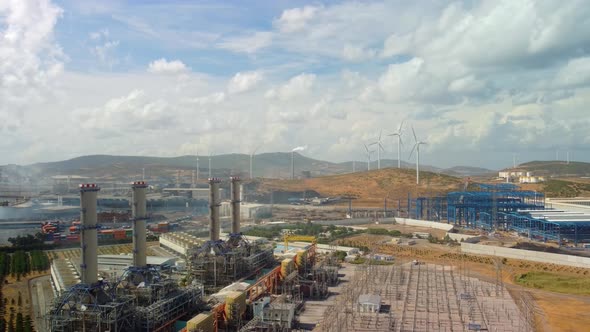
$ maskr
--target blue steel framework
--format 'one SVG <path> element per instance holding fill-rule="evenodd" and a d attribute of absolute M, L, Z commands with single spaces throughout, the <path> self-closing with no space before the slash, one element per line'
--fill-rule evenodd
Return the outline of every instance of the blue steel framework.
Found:
<path fill-rule="evenodd" d="M 526 235 L 530 238 L 542 241 L 555 241 L 559 243 L 572 242 L 576 245 L 580 242 L 590 242 L 590 218 L 586 220 L 550 220 L 534 218 L 527 212 L 518 212 L 524 210 L 544 210 L 544 193 L 529 191 L 518 191 L 516 185 L 503 183 L 497 185 L 477 184 L 478 191 L 451 192 L 445 197 L 420 197 L 411 201 L 408 196 L 408 204 L 409 210 L 416 219 L 424 219 L 434 221 L 442 221 L 446 219 L 448 223 L 489 230 L 501 229 L 515 231 Z"/>
<path fill-rule="evenodd" d="M 469 227 L 495 228 L 502 227 L 502 221 L 498 217 L 500 213 L 506 213 L 515 212 L 519 210 L 534 209 L 544 209 L 544 194 L 532 191 L 475 191 L 473 192 L 452 192 L 447 195 L 447 217 L 448 223 L 463 225 Z"/>
<path fill-rule="evenodd" d="M 534 218 L 528 213 L 502 213 L 498 216 L 506 224 L 508 229 L 526 234 L 529 238 L 543 241 L 554 240 L 560 244 L 571 241 L 576 245 L 580 242 L 590 242 L 590 218 L 587 220 L 559 220 L 559 221 Z"/>

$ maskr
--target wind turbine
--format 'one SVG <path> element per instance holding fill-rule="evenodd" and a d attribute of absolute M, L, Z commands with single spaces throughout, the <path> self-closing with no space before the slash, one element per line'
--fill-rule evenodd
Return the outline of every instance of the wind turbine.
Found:
<path fill-rule="evenodd" d="M 367 160 L 367 170 L 370 171 L 371 157 L 371 153 L 375 152 L 374 151 L 369 149 L 367 145 L 363 143 L 366 152 Z"/>
<path fill-rule="evenodd" d="M 250 178 L 251 179 L 253 179 L 253 158 L 257 151 L 261 146 L 262 145 L 258 145 L 250 154 L 249 172 Z"/>
<path fill-rule="evenodd" d="M 412 126 L 412 131 L 415 142 L 414 146 L 410 154 L 410 158 L 411 158 L 413 151 L 416 150 L 416 183 L 418 186 L 419 182 L 419 170 L 420 150 L 420 145 L 426 145 L 427 143 L 422 141 L 418 141 L 413 127 Z"/>
<path fill-rule="evenodd" d="M 401 146 L 403 146 L 402 138 L 401 138 L 404 121 L 403 120 L 399 127 L 397 132 L 393 133 L 387 136 L 397 136 L 398 138 L 398 144 L 397 148 L 398 152 L 398 158 L 397 156 L 398 162 L 398 168 L 401 168 Z"/>
<path fill-rule="evenodd" d="M 369 146 L 373 145 L 377 145 L 377 153 L 378 169 L 380 169 L 380 151 L 383 150 L 384 150 L 382 144 L 381 145 L 382 130 L 380 130 L 379 135 L 377 141 L 369 144 Z"/>

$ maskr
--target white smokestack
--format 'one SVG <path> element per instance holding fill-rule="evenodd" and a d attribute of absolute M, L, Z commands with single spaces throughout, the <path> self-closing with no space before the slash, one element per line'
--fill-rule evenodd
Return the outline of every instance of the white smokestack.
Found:
<path fill-rule="evenodd" d="M 97 194 L 100 189 L 96 184 L 80 184 L 81 220 L 81 246 L 82 252 L 81 275 L 81 283 L 91 285 L 98 283 L 97 252 L 98 241 L 97 234 Z"/>
<path fill-rule="evenodd" d="M 144 181 L 133 182 L 132 189 L 132 207 L 133 229 L 133 263 L 135 267 L 143 267 L 147 266 L 146 253 L 147 248 L 146 243 L 146 225 L 147 217 L 146 190 L 148 186 Z"/>
<path fill-rule="evenodd" d="M 210 192 L 209 206 L 210 208 L 210 228 L 209 232 L 211 241 L 215 241 L 219 240 L 220 235 L 220 224 L 219 209 L 220 205 L 219 190 L 219 185 L 221 180 L 217 178 L 209 178 Z"/>
<path fill-rule="evenodd" d="M 240 195 L 240 181 L 239 177 L 231 177 L 231 192 L 232 198 L 231 196 L 232 216 L 232 228 L 231 233 L 236 234 L 240 233 L 240 202 L 241 204 Z"/>

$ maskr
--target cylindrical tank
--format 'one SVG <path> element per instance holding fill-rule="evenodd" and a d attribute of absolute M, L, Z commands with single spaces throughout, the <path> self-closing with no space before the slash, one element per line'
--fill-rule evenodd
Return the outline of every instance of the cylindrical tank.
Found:
<path fill-rule="evenodd" d="M 227 294 L 225 304 L 225 313 L 228 320 L 230 321 L 234 320 L 238 318 L 236 315 L 242 316 L 246 310 L 246 292 L 232 291 Z"/>
<path fill-rule="evenodd" d="M 146 252 L 147 248 L 146 243 L 146 223 L 147 219 L 146 196 L 147 184 L 143 181 L 138 181 L 133 183 L 132 188 L 132 208 L 133 230 L 133 262 L 135 267 L 144 267 L 147 265 L 146 256 Z"/>
<path fill-rule="evenodd" d="M 231 232 L 237 235 L 240 231 L 240 202 L 241 204 L 240 195 L 240 181 L 239 177 L 231 177 L 231 192 L 232 198 L 231 196 L 232 216 L 232 225 Z"/>
<path fill-rule="evenodd" d="M 215 318 L 214 314 L 210 312 L 200 313 L 196 316 L 187 321 L 187 332 L 212 332 L 215 330 L 214 327 Z"/>
<path fill-rule="evenodd" d="M 81 220 L 81 244 L 82 252 L 81 275 L 81 282 L 88 285 L 94 284 L 98 282 L 97 253 L 97 246 L 98 242 L 97 231 L 97 194 L 100 189 L 96 184 L 80 184 Z"/>
<path fill-rule="evenodd" d="M 210 213 L 210 227 L 209 232 L 211 241 L 215 241 L 219 240 L 220 228 L 220 223 L 219 210 L 220 204 L 219 193 L 219 189 L 220 179 L 216 178 L 209 178 L 210 192 L 210 197 L 209 201 Z"/>

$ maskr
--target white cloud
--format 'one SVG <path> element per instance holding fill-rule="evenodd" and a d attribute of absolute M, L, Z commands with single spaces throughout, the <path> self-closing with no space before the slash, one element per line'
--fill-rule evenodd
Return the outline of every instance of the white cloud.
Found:
<path fill-rule="evenodd" d="M 24 0 L 4 2 L 0 3 L 0 120 L 0 133 L 8 131 L 16 134 L 23 124 L 26 115 L 39 106 L 53 93 L 52 84 L 54 80 L 63 70 L 63 54 L 60 47 L 55 42 L 53 36 L 53 29 L 58 19 L 62 14 L 62 9 L 45 0 Z M 5 137 L 4 142 L 10 141 Z"/>
<path fill-rule="evenodd" d="M 346 44 L 342 51 L 342 55 L 343 59 L 350 61 L 360 61 L 370 59 L 376 56 L 377 51 L 372 49 L 365 49 L 361 47 L 348 44 Z"/>
<path fill-rule="evenodd" d="M 224 92 L 217 92 L 206 96 L 193 98 L 188 100 L 188 102 L 200 105 L 217 104 L 221 103 L 226 100 L 226 96 Z"/>
<path fill-rule="evenodd" d="M 313 18 L 319 8 L 312 6 L 306 6 L 302 8 L 294 8 L 283 11 L 281 17 L 275 21 L 276 26 L 277 25 L 281 32 L 289 33 L 298 31 L 304 29 L 307 22 L 308 21 Z"/>
<path fill-rule="evenodd" d="M 179 60 L 175 60 L 169 61 L 164 58 L 162 58 L 151 62 L 148 67 L 148 72 L 158 74 L 177 74 L 187 72 L 189 69 L 184 63 Z"/>
<path fill-rule="evenodd" d="M 565 66 L 560 69 L 556 76 L 555 81 L 555 85 L 558 87 L 574 87 L 586 85 L 590 84 L 590 57 L 583 57 L 570 60 Z"/>
<path fill-rule="evenodd" d="M 256 32 L 252 34 L 236 37 L 227 38 L 219 43 L 218 47 L 229 50 L 234 52 L 245 53 L 251 54 L 269 46 L 272 42 L 273 36 L 271 32 Z"/>
<path fill-rule="evenodd" d="M 255 72 L 239 72 L 234 75 L 228 84 L 228 92 L 231 94 L 244 92 L 249 90 L 255 87 L 262 79 L 262 74 L 259 72 L 253 71 Z"/>
<path fill-rule="evenodd" d="M 119 129 L 124 129 L 131 132 L 139 132 L 145 130 L 154 130 L 168 128 L 175 123 L 175 118 L 168 102 L 161 99 L 151 100 L 143 90 L 133 90 L 128 95 L 107 101 L 104 106 L 90 110 L 80 110 L 78 114 L 83 128 L 91 130 L 98 130 L 103 131 L 110 135 L 114 135 Z"/>
<path fill-rule="evenodd" d="M 277 98 L 281 100 L 287 100 L 304 95 L 308 93 L 312 87 L 316 79 L 316 75 L 312 74 L 303 73 L 292 78 L 287 82 L 280 87 L 271 89 L 266 92 L 265 97 L 268 98 Z"/>

